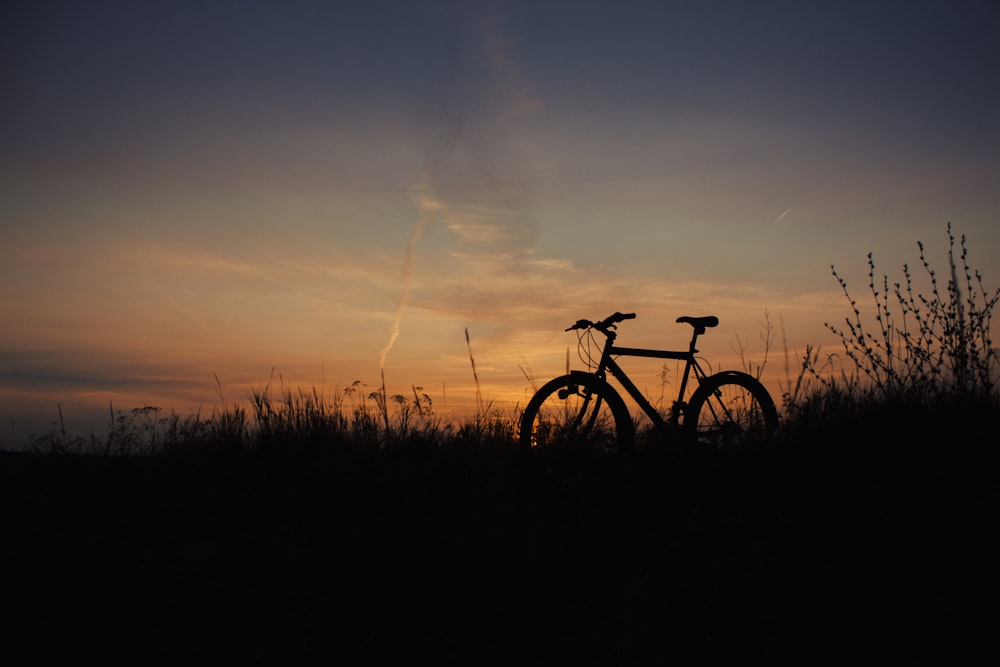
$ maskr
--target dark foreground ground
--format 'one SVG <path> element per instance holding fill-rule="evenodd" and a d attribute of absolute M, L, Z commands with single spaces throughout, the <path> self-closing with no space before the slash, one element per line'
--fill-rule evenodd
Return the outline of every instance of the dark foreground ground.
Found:
<path fill-rule="evenodd" d="M 0 454 L 0 487 L 5 653 L 26 646 L 36 664 L 44 657 L 80 661 L 93 657 L 206 661 L 215 664 L 317 663 L 544 664 L 733 664 L 793 662 L 804 664 L 979 664 L 996 634 L 998 534 L 997 458 L 990 423 L 948 439 L 914 425 L 907 432 L 892 428 L 855 442 L 844 439 L 852 428 L 818 437 L 793 436 L 765 450 L 685 456 L 647 449 L 627 458 L 560 452 L 526 457 L 494 447 L 359 449 L 344 445 L 283 446 L 250 453 L 206 453 L 140 459 Z"/>

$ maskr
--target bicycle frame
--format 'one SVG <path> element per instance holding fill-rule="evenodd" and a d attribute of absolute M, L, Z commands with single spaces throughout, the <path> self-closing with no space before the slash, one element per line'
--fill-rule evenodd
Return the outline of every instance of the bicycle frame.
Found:
<path fill-rule="evenodd" d="M 599 364 L 593 374 L 604 381 L 608 370 L 625 389 L 655 426 L 671 425 L 677 427 L 686 405 L 684 398 L 692 369 L 699 384 L 707 375 L 698 363 L 695 355 L 699 352 L 695 347 L 699 332 L 696 328 L 687 351 L 674 351 L 624 347 L 615 347 L 614 343 L 617 336 L 616 331 L 605 331 L 607 337 Z M 677 398 L 672 404 L 670 418 L 666 421 L 646 398 L 615 360 L 614 356 L 640 357 L 678 360 L 686 362 Z"/>

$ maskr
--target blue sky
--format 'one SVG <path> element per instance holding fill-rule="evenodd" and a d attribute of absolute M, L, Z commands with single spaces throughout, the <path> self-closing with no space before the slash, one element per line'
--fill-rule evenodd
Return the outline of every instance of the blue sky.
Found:
<path fill-rule="evenodd" d="M 683 346 L 686 333 L 671 322 L 680 314 L 717 314 L 723 324 L 704 342 L 714 361 L 732 361 L 735 337 L 756 341 L 764 309 L 783 322 L 790 348 L 833 344 L 822 324 L 845 314 L 829 265 L 835 264 L 860 294 L 867 283 L 866 252 L 890 275 L 917 259 L 915 241 L 924 240 L 937 264 L 945 262 L 946 222 L 969 236 L 973 263 L 996 286 L 1000 189 L 1000 50 L 991 32 L 1000 16 L 990 3 L 711 3 L 593 2 L 419 3 L 357 2 L 69 3 L 20 3 L 0 30 L 5 103 L 0 110 L 0 288 L 6 312 L 0 332 L 0 440 L 13 440 L 52 421 L 58 402 L 80 431 L 105 418 L 108 401 L 125 409 L 150 404 L 180 411 L 217 406 L 216 373 L 232 403 L 276 370 L 292 384 L 337 389 L 359 379 L 375 385 L 384 355 L 386 378 L 401 391 L 420 384 L 452 412 L 467 408 L 474 393 L 463 332 L 469 328 L 485 393 L 501 406 L 521 402 L 529 388 L 519 365 L 544 380 L 564 364 L 568 323 L 624 309 L 640 312 L 622 333 L 630 345 Z"/>

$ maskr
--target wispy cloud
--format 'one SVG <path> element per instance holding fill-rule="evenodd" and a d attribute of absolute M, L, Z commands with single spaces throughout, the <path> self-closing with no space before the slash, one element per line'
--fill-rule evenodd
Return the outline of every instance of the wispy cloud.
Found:
<path fill-rule="evenodd" d="M 409 302 L 412 287 L 414 270 L 416 246 L 425 228 L 434 216 L 438 214 L 444 206 L 428 192 L 430 186 L 426 184 L 419 194 L 418 203 L 419 211 L 417 221 L 412 227 L 410 237 L 406 247 L 401 291 L 395 308 L 393 312 L 388 340 L 379 355 L 379 368 L 384 370 L 386 358 L 399 335 L 402 316 L 405 309 Z"/>

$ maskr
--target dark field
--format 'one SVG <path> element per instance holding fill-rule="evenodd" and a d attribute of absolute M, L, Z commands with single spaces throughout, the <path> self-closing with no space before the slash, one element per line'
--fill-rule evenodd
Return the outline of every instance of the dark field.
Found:
<path fill-rule="evenodd" d="M 522 453 L 500 445 L 398 443 L 387 448 L 318 442 L 144 456 L 0 455 L 4 542 L 2 569 L 8 652 L 26 646 L 32 659 L 157 658 L 227 664 L 299 663 L 600 664 L 799 662 L 803 664 L 977 664 L 992 645 L 997 609 L 998 505 L 995 410 L 928 421 L 924 415 L 884 415 L 786 435 L 771 446 L 736 452 L 678 452 L 647 447 L 628 456 L 566 451 Z"/>

